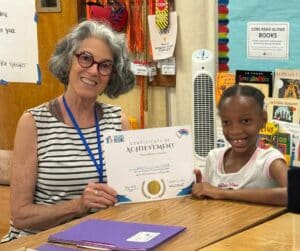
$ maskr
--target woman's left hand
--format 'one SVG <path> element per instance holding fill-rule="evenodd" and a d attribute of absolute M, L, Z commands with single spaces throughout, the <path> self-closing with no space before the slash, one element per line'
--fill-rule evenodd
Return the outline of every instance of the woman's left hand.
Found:
<path fill-rule="evenodd" d="M 117 204 L 117 193 L 113 188 L 106 184 L 102 183 L 94 183 L 92 182 L 88 184 L 83 193 L 81 200 L 85 208 L 91 209 L 92 208 L 106 208 L 110 206 L 113 206 L 116 202 Z"/>

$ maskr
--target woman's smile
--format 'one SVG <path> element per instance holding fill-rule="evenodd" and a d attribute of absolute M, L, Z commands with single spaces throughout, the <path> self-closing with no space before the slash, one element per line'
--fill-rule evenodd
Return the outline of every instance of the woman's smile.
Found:
<path fill-rule="evenodd" d="M 85 77 L 80 77 L 80 80 L 85 84 L 89 86 L 96 86 L 98 84 L 97 81 L 95 81 Z"/>

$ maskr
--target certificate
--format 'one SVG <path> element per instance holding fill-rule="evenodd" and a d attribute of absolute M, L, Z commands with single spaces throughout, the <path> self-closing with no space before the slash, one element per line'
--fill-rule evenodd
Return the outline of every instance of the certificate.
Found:
<path fill-rule="evenodd" d="M 183 196 L 191 193 L 191 188 L 194 181 L 194 165 L 192 141 L 191 130 L 190 126 L 175 126 L 170 127 L 147 129 L 125 131 L 104 135 L 104 142 L 103 146 L 107 177 L 107 183 L 115 189 L 118 193 L 118 200 L 120 203 L 141 202 L 173 198 L 179 196 Z"/>

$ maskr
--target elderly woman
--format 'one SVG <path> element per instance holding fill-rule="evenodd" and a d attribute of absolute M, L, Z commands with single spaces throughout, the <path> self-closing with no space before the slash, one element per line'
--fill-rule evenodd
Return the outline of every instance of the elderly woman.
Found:
<path fill-rule="evenodd" d="M 128 129 L 129 122 L 122 113 L 121 108 L 97 102 L 98 96 L 104 93 L 108 96 L 114 98 L 130 90 L 134 84 L 134 76 L 129 69 L 129 62 L 126 52 L 124 36 L 115 32 L 105 24 L 94 21 L 84 21 L 78 25 L 58 43 L 54 53 L 49 63 L 49 69 L 65 86 L 65 93 L 51 101 L 26 111 L 21 117 L 18 124 L 15 138 L 14 155 L 14 162 L 11 179 L 11 226 L 9 232 L 2 240 L 3 242 L 50 228 L 75 218 L 83 216 L 94 210 L 112 206 L 117 202 L 115 189 L 106 184 L 106 171 L 101 146 L 103 133 Z"/>

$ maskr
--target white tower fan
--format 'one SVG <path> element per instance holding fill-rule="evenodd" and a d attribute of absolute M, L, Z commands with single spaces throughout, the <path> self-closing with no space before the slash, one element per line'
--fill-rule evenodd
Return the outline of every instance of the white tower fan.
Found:
<path fill-rule="evenodd" d="M 200 49 L 193 52 L 192 57 L 192 103 L 193 143 L 195 163 L 196 167 L 202 169 L 205 167 L 205 162 L 208 152 L 216 146 L 216 119 L 215 96 L 215 62 L 213 54 L 211 51 L 204 49 Z"/>

